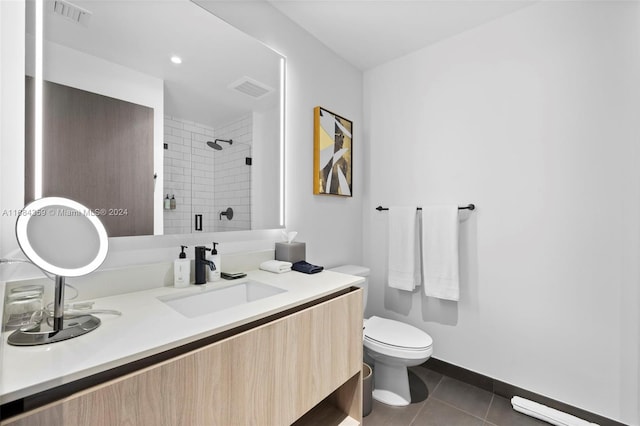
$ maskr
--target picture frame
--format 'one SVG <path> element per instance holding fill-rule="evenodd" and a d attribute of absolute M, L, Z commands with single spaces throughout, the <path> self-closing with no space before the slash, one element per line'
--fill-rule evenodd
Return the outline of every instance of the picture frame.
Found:
<path fill-rule="evenodd" d="M 313 190 L 315 195 L 330 195 L 348 197 L 352 197 L 353 191 L 352 178 L 353 156 L 353 122 L 318 105 L 314 110 L 314 171 Z"/>

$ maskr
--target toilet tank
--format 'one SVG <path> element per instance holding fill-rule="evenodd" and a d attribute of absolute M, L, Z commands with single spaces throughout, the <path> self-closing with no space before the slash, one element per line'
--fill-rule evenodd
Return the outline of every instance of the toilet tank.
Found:
<path fill-rule="evenodd" d="M 359 285 L 363 290 L 363 314 L 366 307 L 368 295 L 368 284 L 369 286 L 368 278 L 370 271 L 370 269 L 366 267 L 357 265 L 342 265 L 334 268 L 328 269 L 335 272 L 337 272 L 366 278 L 365 281 Z"/>

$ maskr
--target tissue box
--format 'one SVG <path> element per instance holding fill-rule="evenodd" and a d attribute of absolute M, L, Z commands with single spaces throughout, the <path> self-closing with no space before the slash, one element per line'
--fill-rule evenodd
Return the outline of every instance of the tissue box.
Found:
<path fill-rule="evenodd" d="M 304 242 L 294 242 L 290 243 L 286 242 L 276 242 L 275 247 L 275 260 L 286 261 L 293 263 L 306 260 L 306 246 Z"/>

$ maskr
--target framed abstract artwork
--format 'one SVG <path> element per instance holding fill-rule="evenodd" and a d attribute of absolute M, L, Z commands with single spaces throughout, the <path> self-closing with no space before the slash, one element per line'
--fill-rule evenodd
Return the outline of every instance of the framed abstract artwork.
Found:
<path fill-rule="evenodd" d="M 353 143 L 352 137 L 353 125 L 351 121 L 344 118 L 321 107 L 315 107 L 314 114 L 314 194 L 320 194 L 344 196 L 352 197 L 352 177 Z"/>

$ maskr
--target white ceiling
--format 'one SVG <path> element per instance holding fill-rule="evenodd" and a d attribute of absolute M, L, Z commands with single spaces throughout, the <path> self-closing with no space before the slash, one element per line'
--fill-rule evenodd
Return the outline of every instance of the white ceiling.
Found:
<path fill-rule="evenodd" d="M 347 61 L 362 70 L 366 70 L 477 26 L 520 9 L 535 2 L 519 0 L 382 0 L 266 0 Z"/>
<path fill-rule="evenodd" d="M 270 49 L 192 2 L 184 0 L 156 1 L 140 0 L 116 1 L 110 0 L 71 0 L 72 4 L 89 10 L 92 14 L 86 27 L 49 12 L 45 13 L 45 39 L 164 80 L 165 114 L 212 126 L 224 124 L 250 111 L 273 107 L 279 103 L 280 56 Z M 245 76 L 249 77 L 275 89 L 272 93 L 260 99 L 255 99 L 228 88 L 229 84 Z M 169 59 L 174 53 L 184 59 L 181 65 L 173 65 Z"/>

